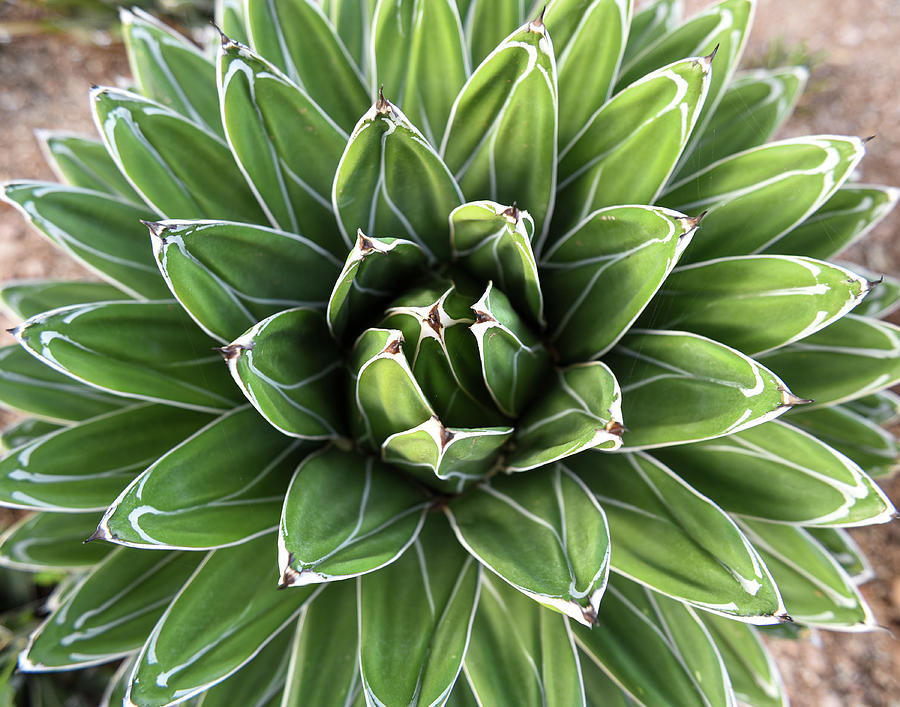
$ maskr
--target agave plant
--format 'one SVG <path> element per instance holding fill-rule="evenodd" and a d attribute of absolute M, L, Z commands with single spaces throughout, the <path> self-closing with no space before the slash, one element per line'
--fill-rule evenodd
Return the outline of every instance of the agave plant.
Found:
<path fill-rule="evenodd" d="M 676 0 L 661 0 L 635 12 L 631 0 L 553 0 L 543 9 L 518 0 L 245 0 L 220 7 L 221 41 L 214 58 L 139 10 L 122 14 L 135 89 L 95 88 L 90 95 L 101 142 L 61 133 L 43 134 L 47 157 L 67 184 L 15 182 L 4 194 L 44 234 L 106 282 L 15 282 L 1 291 L 6 306 L 25 321 L 13 330 L 19 345 L 1 350 L 0 399 L 33 417 L 4 434 L 10 453 L 0 464 L 0 503 L 35 511 L 2 536 L 0 557 L 13 568 L 71 570 L 18 662 L 24 671 L 59 671 L 122 660 L 103 704 L 302 705 L 680 705 L 783 704 L 785 692 L 759 638 L 761 627 L 782 623 L 849 631 L 870 630 L 875 623 L 858 589 L 868 567 L 844 527 L 885 522 L 895 511 L 871 477 L 890 472 L 898 450 L 882 424 L 898 416 L 898 399 L 884 389 L 900 380 L 900 329 L 877 319 L 900 300 L 900 284 L 826 260 L 869 229 L 897 202 L 897 190 L 848 182 L 865 149 L 860 138 L 823 135 L 766 143 L 791 111 L 807 78 L 802 68 L 735 73 L 753 16 L 752 0 L 724 0 L 682 24 Z"/>

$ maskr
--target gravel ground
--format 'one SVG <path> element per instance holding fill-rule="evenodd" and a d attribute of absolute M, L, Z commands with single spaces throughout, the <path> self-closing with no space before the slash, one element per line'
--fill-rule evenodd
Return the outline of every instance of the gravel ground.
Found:
<path fill-rule="evenodd" d="M 747 60 L 759 64 L 777 39 L 790 46 L 805 40 L 810 52 L 827 51 L 793 120 L 782 130 L 782 136 L 828 133 L 878 137 L 870 145 L 858 177 L 867 182 L 900 184 L 900 133 L 895 129 L 900 119 L 900 54 L 896 47 L 900 34 L 900 0 L 760 0 L 755 29 L 747 53 Z M 900 707 L 900 645 L 889 632 L 900 633 L 900 527 L 897 523 L 853 532 L 857 540 L 873 561 L 877 577 L 863 588 L 884 631 L 873 634 L 822 633 L 801 641 L 771 641 L 794 705 L 824 707 L 867 705 L 875 707 Z M 44 163 L 31 132 L 36 128 L 62 127 L 76 132 L 93 133 L 86 96 L 91 83 L 114 83 L 128 72 L 120 47 L 101 48 L 80 44 L 62 37 L 21 37 L 0 47 L 0 180 L 15 178 L 47 179 L 53 176 Z M 15 277 L 80 277 L 85 273 L 25 226 L 13 210 L 0 205 L 0 281 Z M 900 209 L 848 256 L 874 270 L 900 276 L 900 239 L 895 237 L 900 223 Z M 900 478 L 885 482 L 886 492 L 900 504 Z M 21 11 L 0 5 L 0 20 L 21 19 Z M 707 3 L 687 0 L 690 10 Z M 0 424 L 14 419 L 0 412 Z M 2 328 L 13 325 L 0 317 Z M 5 333 L 0 344 L 11 342 Z"/>

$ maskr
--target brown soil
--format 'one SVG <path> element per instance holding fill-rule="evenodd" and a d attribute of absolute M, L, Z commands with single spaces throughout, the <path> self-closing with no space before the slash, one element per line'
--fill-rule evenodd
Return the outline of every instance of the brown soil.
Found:
<path fill-rule="evenodd" d="M 759 64 L 774 40 L 783 39 L 788 46 L 805 40 L 811 52 L 826 50 L 828 55 L 812 76 L 811 87 L 793 119 L 782 132 L 783 136 L 824 133 L 879 136 L 870 145 L 859 176 L 867 182 L 900 184 L 900 133 L 896 128 L 900 114 L 900 51 L 900 2 L 893 0 L 759 0 L 758 17 L 746 58 Z M 84 45 L 62 36 L 22 37 L 0 47 L 0 178 L 52 178 L 31 135 L 35 128 L 61 127 L 73 131 L 93 133 L 86 96 L 91 83 L 114 83 L 128 71 L 120 47 L 101 48 Z M 842 706 L 900 707 L 900 644 L 887 631 L 874 634 L 821 633 L 804 641 L 771 641 L 794 705 L 823 707 Z M 0 281 L 15 277 L 80 277 L 85 273 L 24 224 L 12 209 L 0 206 Z M 900 635 L 900 527 L 897 523 L 854 531 L 854 535 L 873 562 L 877 577 L 863 588 L 881 624 Z M 900 239 L 893 237 L 900 225 L 900 209 L 849 255 L 874 270 L 900 276 Z M 900 504 L 900 477 L 885 483 L 886 492 Z M 700 0 L 687 0 L 689 10 L 707 4 Z M 0 22 L 21 16 L 4 12 L 0 9 Z M 9 414 L 0 412 L 0 424 L 14 419 Z M 13 325 L 0 317 L 2 328 Z M 10 343 L 5 333 L 0 344 Z"/>

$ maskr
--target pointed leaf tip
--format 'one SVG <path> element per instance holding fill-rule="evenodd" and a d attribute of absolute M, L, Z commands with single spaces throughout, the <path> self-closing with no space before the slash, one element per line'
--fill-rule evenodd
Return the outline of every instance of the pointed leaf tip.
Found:
<path fill-rule="evenodd" d="M 778 407 L 787 407 L 789 408 L 798 405 L 805 405 L 814 403 L 814 400 L 801 398 L 795 395 L 788 389 L 782 386 L 777 389 L 782 395 L 782 404 Z"/>
<path fill-rule="evenodd" d="M 219 36 L 222 48 L 227 50 L 231 48 L 240 46 L 238 42 L 230 38 L 224 31 L 215 21 L 211 21 L 210 25 L 215 29 Z"/>
<path fill-rule="evenodd" d="M 166 229 L 165 225 L 163 223 L 140 219 L 140 223 L 147 227 L 151 235 L 152 236 L 161 240 L 165 243 L 165 239 L 163 235 Z"/>
<path fill-rule="evenodd" d="M 383 91 L 384 87 L 383 84 L 379 87 L 378 98 L 375 104 L 375 111 L 380 114 L 385 115 L 390 115 L 392 111 L 392 105 L 385 97 Z"/>
<path fill-rule="evenodd" d="M 701 222 L 709 212 L 708 208 L 696 217 L 689 217 L 687 216 L 677 219 L 683 230 L 682 236 L 692 232 L 698 228 Z"/>
<path fill-rule="evenodd" d="M 713 61 L 719 49 L 720 44 L 716 44 L 716 45 L 712 52 L 708 55 L 700 58 L 698 61 L 706 72 L 710 70 Z"/>

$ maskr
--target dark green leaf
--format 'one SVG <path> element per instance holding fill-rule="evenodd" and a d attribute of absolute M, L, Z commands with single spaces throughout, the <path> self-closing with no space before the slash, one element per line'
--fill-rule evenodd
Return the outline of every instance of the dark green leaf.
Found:
<path fill-rule="evenodd" d="M 36 134 L 42 145 L 46 159 L 60 180 L 74 186 L 104 193 L 113 196 L 117 195 L 138 205 L 142 205 L 141 199 L 121 173 L 102 143 L 94 139 L 64 132 L 38 130 Z"/>
<path fill-rule="evenodd" d="M 21 319 L 26 319 L 47 311 L 74 304 L 129 299 L 123 292 L 106 283 L 89 281 L 39 280 L 7 280 L 0 291 L 0 300 L 3 306 L 15 316 Z"/>
<path fill-rule="evenodd" d="M 322 9 L 358 67 L 368 74 L 369 71 L 371 28 L 372 19 L 378 0 L 322 0 Z"/>
<path fill-rule="evenodd" d="M 97 520 L 95 514 L 35 513 L 27 516 L 7 528 L 0 536 L 0 566 L 27 571 L 84 569 L 91 567 L 103 559 L 112 550 L 110 546 L 100 543 L 84 544 Z"/>
<path fill-rule="evenodd" d="M 456 0 L 465 32 L 466 41 L 473 67 L 477 67 L 504 39 L 511 29 L 520 25 L 525 21 L 529 3 L 524 0 Z M 535 19 L 536 15 L 529 19 Z"/>
<path fill-rule="evenodd" d="M 883 390 L 876 393 L 857 398 L 846 403 L 846 408 L 863 416 L 876 424 L 887 426 L 900 420 L 900 396 L 889 390 Z"/>
<path fill-rule="evenodd" d="M 840 528 L 807 528 L 809 533 L 832 557 L 857 584 L 862 584 L 874 578 L 875 574 L 868 560 L 847 530 Z"/>
<path fill-rule="evenodd" d="M 64 428 L 66 426 L 34 418 L 27 418 L 19 422 L 4 428 L 0 434 L 0 449 L 7 452 L 35 441 L 51 433 Z"/>

